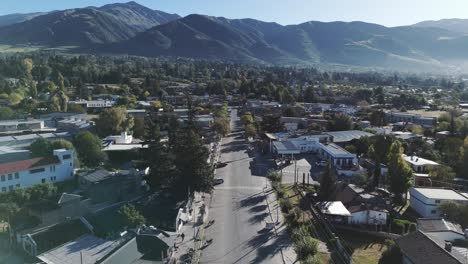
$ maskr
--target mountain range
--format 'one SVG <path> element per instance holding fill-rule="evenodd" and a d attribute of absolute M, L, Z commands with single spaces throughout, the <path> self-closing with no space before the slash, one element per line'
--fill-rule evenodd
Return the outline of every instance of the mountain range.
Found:
<path fill-rule="evenodd" d="M 468 20 L 425 21 L 411 26 L 389 27 L 363 22 L 322 22 L 312 21 L 296 25 L 283 26 L 279 24 L 251 19 L 231 19 L 194 14 L 184 17 L 150 9 L 134 2 L 66 10 L 40 14 L 12 15 L 8 18 L 0 17 L 0 43 L 7 44 L 35 45 L 48 47 L 75 46 L 81 52 L 105 54 L 125 54 L 143 56 L 169 56 L 199 58 L 240 62 L 286 65 L 337 64 L 370 67 L 380 67 L 396 69 L 425 69 L 444 68 L 448 65 L 463 65 L 468 58 Z"/>

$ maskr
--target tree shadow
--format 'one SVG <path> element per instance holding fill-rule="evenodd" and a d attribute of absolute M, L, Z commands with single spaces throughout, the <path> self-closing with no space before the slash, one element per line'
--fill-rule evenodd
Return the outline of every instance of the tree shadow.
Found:
<path fill-rule="evenodd" d="M 264 195 L 262 195 L 256 194 L 256 195 L 248 197 L 240 201 L 240 206 L 243 207 L 253 206 L 258 204 L 264 201 L 265 201 L 265 199 Z"/>
<path fill-rule="evenodd" d="M 269 216 L 270 215 L 266 212 L 252 216 L 249 220 L 248 219 L 249 223 L 254 224 L 264 221 L 265 218 Z"/>
<path fill-rule="evenodd" d="M 255 213 L 260 212 L 262 212 L 266 210 L 267 209 L 267 205 L 257 205 L 249 209 L 249 212 Z"/>

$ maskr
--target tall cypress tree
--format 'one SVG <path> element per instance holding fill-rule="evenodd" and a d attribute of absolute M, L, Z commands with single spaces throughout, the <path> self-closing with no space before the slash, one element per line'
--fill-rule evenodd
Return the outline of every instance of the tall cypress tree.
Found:
<path fill-rule="evenodd" d="M 402 194 L 405 194 L 405 198 L 406 200 L 408 190 L 412 184 L 413 171 L 412 170 L 402 157 L 403 149 L 399 141 L 395 141 L 391 146 L 388 158 L 389 161 L 388 166 L 388 172 L 390 184 L 389 189 L 396 195 L 397 199 L 400 199 Z"/>

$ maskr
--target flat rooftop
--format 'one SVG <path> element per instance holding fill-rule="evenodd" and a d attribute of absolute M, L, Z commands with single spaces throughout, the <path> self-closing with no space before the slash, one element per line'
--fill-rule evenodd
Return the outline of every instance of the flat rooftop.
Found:
<path fill-rule="evenodd" d="M 343 131 L 329 132 L 324 132 L 324 134 L 328 135 L 333 137 L 333 142 L 338 143 L 344 142 L 348 142 L 354 139 L 358 139 L 362 137 L 369 137 L 374 136 L 374 134 L 358 130 L 351 130 L 347 131 Z"/>
<path fill-rule="evenodd" d="M 439 165 L 438 163 L 433 161 L 422 158 L 415 156 L 408 156 L 403 154 L 402 156 L 405 161 L 413 165 L 418 166 L 432 165 L 435 166 Z"/>
<path fill-rule="evenodd" d="M 352 154 L 339 146 L 335 144 L 331 143 L 332 144 L 322 144 L 323 146 L 323 148 L 321 148 L 331 155 L 336 156 L 354 156 L 354 154 Z"/>
<path fill-rule="evenodd" d="M 415 188 L 413 189 L 420 193 L 424 196 L 430 199 L 451 200 L 453 200 L 468 201 L 468 198 L 450 189 L 429 188 Z"/>
<path fill-rule="evenodd" d="M 37 257 L 47 264 L 74 264 L 78 263 L 87 264 L 93 264 L 108 254 L 118 246 L 118 244 L 112 241 L 108 241 L 91 235 L 83 235 L 75 240 L 71 241 L 53 249 L 42 254 Z"/>
<path fill-rule="evenodd" d="M 292 142 L 288 141 L 274 141 L 273 144 L 278 152 L 285 151 L 299 151 L 299 150 Z"/>

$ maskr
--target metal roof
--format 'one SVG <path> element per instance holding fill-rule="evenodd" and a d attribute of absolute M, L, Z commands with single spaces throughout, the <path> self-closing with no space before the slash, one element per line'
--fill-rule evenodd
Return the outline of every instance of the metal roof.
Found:
<path fill-rule="evenodd" d="M 455 200 L 468 201 L 468 198 L 455 191 L 450 189 L 432 188 L 412 188 L 427 198 L 431 199 L 450 200 Z"/>
<path fill-rule="evenodd" d="M 362 137 L 369 137 L 374 136 L 374 134 L 358 130 L 351 130 L 347 131 L 343 131 L 329 132 L 324 132 L 324 134 L 328 135 L 333 137 L 333 142 L 338 143 L 344 142 L 348 142 L 354 139 L 358 139 Z"/>

